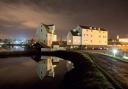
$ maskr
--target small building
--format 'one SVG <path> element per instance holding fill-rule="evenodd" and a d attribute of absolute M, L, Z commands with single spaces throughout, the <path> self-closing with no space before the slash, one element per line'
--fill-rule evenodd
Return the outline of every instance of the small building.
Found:
<path fill-rule="evenodd" d="M 123 43 L 128 43 L 128 37 L 126 36 L 121 36 L 117 35 L 117 41 Z"/>
<path fill-rule="evenodd" d="M 48 25 L 42 23 L 42 25 L 41 23 L 37 29 L 35 38 L 36 40 L 36 41 L 40 42 L 50 47 L 52 44 L 52 42 L 57 40 L 57 35 L 55 33 L 55 25 L 54 24 Z"/>
<path fill-rule="evenodd" d="M 81 43 L 81 32 L 80 34 L 79 30 L 74 29 L 70 31 L 67 36 L 67 45 L 74 46 L 79 46 Z"/>
<path fill-rule="evenodd" d="M 65 43 L 67 42 L 63 41 L 54 41 L 52 44 L 52 50 L 66 50 L 66 44 Z M 53 63 L 56 63 L 60 61 L 61 60 L 63 59 L 56 57 L 52 57 L 53 61 Z"/>
<path fill-rule="evenodd" d="M 118 36 L 113 39 L 109 40 L 109 48 L 112 48 L 110 49 L 115 48 L 122 50 L 123 51 L 127 51 L 128 53 L 128 36 L 122 35 L 124 36 L 120 35 L 121 36 L 117 35 Z"/>

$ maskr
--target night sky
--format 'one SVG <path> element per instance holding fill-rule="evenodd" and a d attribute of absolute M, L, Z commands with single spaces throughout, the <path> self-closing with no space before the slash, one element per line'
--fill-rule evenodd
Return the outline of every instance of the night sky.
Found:
<path fill-rule="evenodd" d="M 62 35 L 65 37 L 68 31 L 75 27 L 77 25 L 86 25 L 100 27 L 106 28 L 109 32 L 109 37 L 119 34 L 128 34 L 128 0 L 0 0 L 0 32 L 8 33 L 10 36 L 18 38 L 29 38 L 33 37 L 37 27 L 41 22 L 48 24 L 55 24 L 56 26 L 56 31 L 59 36 Z"/>

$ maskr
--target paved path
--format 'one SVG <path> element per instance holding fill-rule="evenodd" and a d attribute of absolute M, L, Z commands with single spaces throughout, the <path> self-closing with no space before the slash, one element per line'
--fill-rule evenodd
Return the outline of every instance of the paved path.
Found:
<path fill-rule="evenodd" d="M 104 55 L 98 54 L 92 54 L 94 55 L 96 59 L 95 62 L 105 70 L 114 78 L 120 82 L 121 82 L 121 84 L 125 87 L 127 88 L 125 89 L 128 89 L 128 63 L 117 60 L 114 60 L 110 57 L 108 57 Z"/>

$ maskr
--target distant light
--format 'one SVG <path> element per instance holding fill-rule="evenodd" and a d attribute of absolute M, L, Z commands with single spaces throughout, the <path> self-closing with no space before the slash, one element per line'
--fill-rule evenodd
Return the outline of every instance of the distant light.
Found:
<path fill-rule="evenodd" d="M 117 49 L 113 49 L 112 51 L 114 56 L 117 56 L 115 55 L 119 52 L 118 51 Z"/>
<path fill-rule="evenodd" d="M 20 41 L 17 40 L 13 43 L 17 44 L 20 44 Z"/>
<path fill-rule="evenodd" d="M 102 50 L 102 48 L 99 49 Z"/>
<path fill-rule="evenodd" d="M 1 42 L 0 41 L 0 45 L 3 45 L 5 43 Z"/>

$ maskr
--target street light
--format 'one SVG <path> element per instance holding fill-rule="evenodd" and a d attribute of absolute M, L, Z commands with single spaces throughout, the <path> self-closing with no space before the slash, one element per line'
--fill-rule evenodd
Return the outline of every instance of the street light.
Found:
<path fill-rule="evenodd" d="M 112 52 L 114 56 L 115 57 L 118 52 L 118 50 L 117 49 L 113 49 Z"/>

